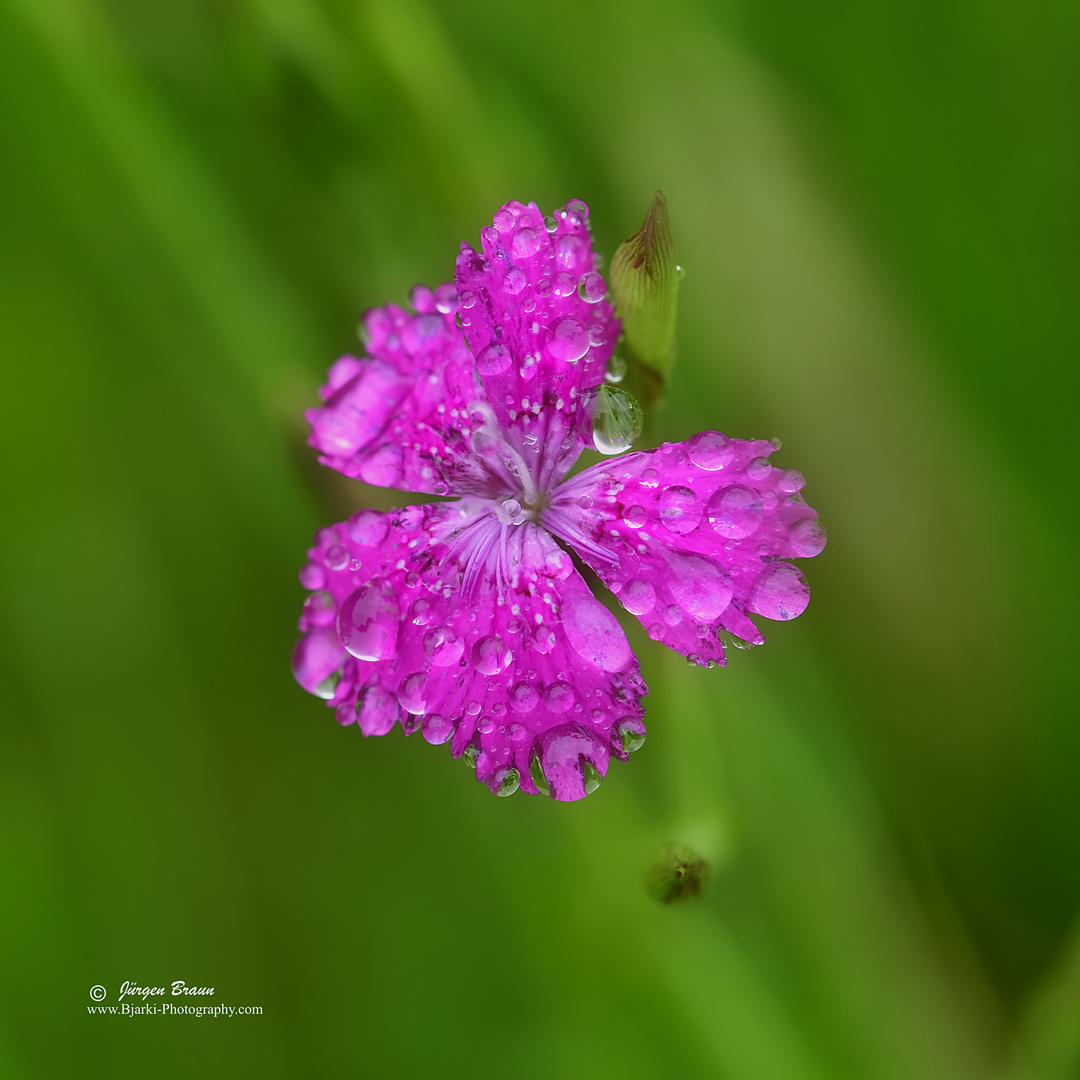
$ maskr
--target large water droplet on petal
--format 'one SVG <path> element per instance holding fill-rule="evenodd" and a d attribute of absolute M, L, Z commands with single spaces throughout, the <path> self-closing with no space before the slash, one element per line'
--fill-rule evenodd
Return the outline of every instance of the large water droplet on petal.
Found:
<path fill-rule="evenodd" d="M 488 780 L 489 789 L 496 795 L 500 797 L 507 797 L 517 792 L 519 788 L 520 777 L 517 769 L 504 767 L 496 770 Z"/>
<path fill-rule="evenodd" d="M 539 701 L 539 696 L 535 688 L 527 683 L 519 682 L 510 690 L 509 699 L 511 708 L 518 713 L 526 714 L 534 711 Z"/>
<path fill-rule="evenodd" d="M 680 485 L 673 485 L 664 490 L 659 499 L 659 509 L 662 522 L 671 531 L 679 535 L 685 535 L 697 528 L 701 518 L 703 510 L 701 502 L 692 490 Z"/>
<path fill-rule="evenodd" d="M 770 619 L 781 621 L 792 620 L 804 612 L 809 602 L 809 588 L 801 572 L 794 565 L 780 562 L 770 565 L 759 577 L 755 583 L 747 606 L 749 610 Z"/>
<path fill-rule="evenodd" d="M 297 643 L 292 655 L 292 671 L 297 682 L 307 691 L 328 700 L 333 697 L 337 685 L 339 670 L 346 656 L 337 636 L 330 627 L 318 627 L 309 633 Z"/>
<path fill-rule="evenodd" d="M 522 228 L 514 237 L 512 244 L 512 253 L 515 258 L 528 258 L 536 254 L 540 248 L 542 241 L 541 233 L 528 228 Z"/>
<path fill-rule="evenodd" d="M 441 745 L 450 739 L 454 731 L 454 726 L 451 720 L 438 713 L 431 713 L 424 716 L 422 723 L 422 735 L 428 743 L 434 745 Z"/>
<path fill-rule="evenodd" d="M 699 622 L 711 622 L 720 616 L 728 606 L 734 593 L 731 581 L 718 565 L 703 557 L 672 553 L 667 556 L 675 575 L 670 587 L 672 595 L 681 608 Z"/>
<path fill-rule="evenodd" d="M 649 612 L 654 607 L 656 598 L 655 588 L 647 582 L 640 580 L 632 580 L 625 587 L 619 595 L 619 599 L 625 608 L 633 614 L 640 617 Z"/>
<path fill-rule="evenodd" d="M 389 732 L 397 719 L 399 711 L 397 702 L 391 694 L 377 684 L 364 691 L 357 702 L 357 720 L 364 736 L 382 736 Z"/>
<path fill-rule="evenodd" d="M 589 271 L 582 275 L 578 282 L 578 295 L 587 303 L 593 304 L 602 300 L 606 292 L 606 282 L 601 275 L 593 271 Z"/>
<path fill-rule="evenodd" d="M 638 529 L 644 526 L 648 518 L 648 514 L 644 507 L 635 504 L 626 508 L 623 513 L 623 520 L 628 527 Z"/>
<path fill-rule="evenodd" d="M 560 714 L 568 711 L 575 702 L 575 694 L 573 688 L 566 682 L 557 681 L 547 686 L 543 695 L 545 704 L 552 712 Z"/>
<path fill-rule="evenodd" d="M 794 555 L 798 557 L 812 557 L 818 555 L 825 547 L 827 538 L 825 529 L 817 519 L 805 519 L 795 524 L 790 533 L 790 541 Z"/>
<path fill-rule="evenodd" d="M 472 651 L 472 660 L 476 670 L 485 675 L 494 675 L 498 673 L 510 662 L 511 654 L 504 647 L 498 638 L 493 636 L 480 638 L 474 645 Z"/>
<path fill-rule="evenodd" d="M 559 361 L 573 363 L 581 359 L 588 351 L 590 344 L 589 328 L 577 318 L 565 317 L 556 323 L 547 345 L 548 350 L 552 357 Z"/>
<path fill-rule="evenodd" d="M 371 583 L 355 590 L 345 598 L 338 613 L 337 630 L 341 643 L 349 653 L 361 660 L 373 661 L 386 659 L 394 655 L 397 642 L 399 611 L 397 601 L 391 589 L 384 583 Z"/>
<path fill-rule="evenodd" d="M 398 701 L 403 709 L 414 715 L 422 715 L 426 707 L 426 676 L 421 672 L 415 672 L 404 677 L 399 684 L 397 694 Z"/>
<path fill-rule="evenodd" d="M 617 722 L 614 726 L 614 734 L 619 741 L 624 752 L 629 753 L 638 750 L 644 743 L 646 739 L 646 731 L 644 723 L 639 719 L 631 717 L 626 717 Z"/>
<path fill-rule="evenodd" d="M 626 666 L 632 655 L 625 635 L 613 614 L 596 599 L 587 595 L 577 595 L 567 602 L 563 610 L 563 622 L 568 643 L 583 659 L 605 671 L 618 671 Z"/>
<path fill-rule="evenodd" d="M 482 349 L 476 358 L 476 365 L 478 373 L 482 376 L 492 376 L 500 374 L 510 366 L 512 359 L 511 352 L 507 346 L 497 343 L 493 343 Z"/>
<path fill-rule="evenodd" d="M 587 732 L 574 725 L 547 730 L 539 739 L 542 767 L 553 797 L 560 801 L 570 801 L 582 798 L 596 788 L 606 771 L 609 760 L 609 749 Z"/>
<path fill-rule="evenodd" d="M 629 449 L 640 435 L 643 426 L 644 416 L 642 409 L 636 398 L 620 386 L 605 384 L 597 388 L 594 406 L 592 425 L 593 442 L 596 449 L 607 456 L 619 454 Z"/>
<path fill-rule="evenodd" d="M 361 510 L 351 516 L 346 525 L 346 529 L 351 539 L 360 546 L 371 546 L 381 543 L 388 533 L 389 525 L 389 516 L 373 510 Z"/>
<path fill-rule="evenodd" d="M 687 444 L 687 450 L 692 462 L 701 469 L 708 471 L 717 471 L 724 468 L 733 458 L 734 450 L 728 437 L 716 431 L 706 431 L 692 437 Z"/>
<path fill-rule="evenodd" d="M 741 485 L 730 485 L 715 492 L 709 502 L 707 513 L 711 525 L 719 534 L 730 539 L 741 539 L 754 533 L 761 524 L 763 513 L 762 503 L 757 493 Z"/>
<path fill-rule="evenodd" d="M 327 568 L 333 571 L 339 571 L 343 570 L 348 566 L 350 559 L 350 554 L 348 550 L 344 545 L 338 544 L 333 544 L 328 548 L 324 554 L 323 561 Z"/>
<path fill-rule="evenodd" d="M 436 627 L 426 633 L 423 642 L 425 654 L 434 667 L 448 667 L 458 662 L 464 651 L 464 643 L 448 627 Z"/>

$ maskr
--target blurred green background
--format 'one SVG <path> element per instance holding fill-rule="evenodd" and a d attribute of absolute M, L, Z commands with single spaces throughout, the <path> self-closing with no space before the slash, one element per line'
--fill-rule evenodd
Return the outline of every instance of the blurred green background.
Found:
<path fill-rule="evenodd" d="M 1075 698 L 1077 343 L 1080 7 L 1061 1 L 700 0 L 517 4 L 468 0 L 0 0 L 0 348 L 3 358 L 3 696 L 0 1076 L 7 1077 L 719 1077 L 734 1080 L 1047 1080 L 1080 1076 L 1080 735 Z M 807 569 L 815 597 L 807 613 L 719 671 L 695 670 L 638 634 L 634 639 L 650 689 L 648 745 L 581 805 L 493 797 L 442 749 L 400 735 L 365 741 L 292 683 L 288 662 L 303 593 L 295 578 L 313 529 L 384 495 L 337 482 L 314 464 L 300 419 L 330 361 L 352 349 L 359 311 L 448 278 L 456 250 L 509 198 L 589 202 L 599 248 L 610 256 L 663 187 L 681 264 L 680 357 L 659 432 L 681 439 L 704 427 L 785 440 L 778 463 L 802 470 L 832 539 Z M 90 985 L 212 984 L 220 1003 L 263 1006 L 263 1016 L 226 1019 L 88 1017 Z M 713 864 L 705 895 L 664 908 L 641 885 L 656 849 L 687 843 Z"/>

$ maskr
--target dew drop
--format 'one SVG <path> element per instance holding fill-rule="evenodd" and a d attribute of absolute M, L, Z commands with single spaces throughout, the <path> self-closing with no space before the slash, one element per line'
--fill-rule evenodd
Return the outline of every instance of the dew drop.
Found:
<path fill-rule="evenodd" d="M 626 637 L 614 616 L 601 603 L 591 596 L 584 595 L 576 597 L 567 603 L 563 611 L 564 627 L 568 643 L 584 660 L 605 671 L 618 671 L 625 667 L 632 655 Z"/>
<path fill-rule="evenodd" d="M 478 373 L 482 376 L 495 376 L 506 370 L 510 365 L 512 358 L 509 348 L 501 344 L 495 343 L 487 346 L 476 356 L 476 365 Z"/>
<path fill-rule="evenodd" d="M 507 797 L 516 793 L 519 789 L 520 776 L 516 768 L 499 768 L 488 781 L 490 790 L 498 797 Z"/>
<path fill-rule="evenodd" d="M 345 598 L 340 607 L 337 620 L 337 631 L 342 644 L 350 654 L 362 660 L 372 661 L 386 659 L 394 655 L 397 641 L 399 611 L 396 597 L 387 585 L 373 583 L 356 589 Z"/>
<path fill-rule="evenodd" d="M 477 729 L 482 735 L 487 734 L 491 734 L 495 728 L 495 723 L 491 716 L 483 716 L 477 725 Z"/>
<path fill-rule="evenodd" d="M 512 295 L 518 295 L 526 285 L 526 276 L 520 269 L 514 268 L 509 271 L 504 280 L 503 286 L 505 291 Z"/>
<path fill-rule="evenodd" d="M 582 769 L 585 795 L 588 795 L 596 791 L 599 787 L 603 779 L 603 775 L 599 771 L 588 759 L 582 759 Z"/>
<path fill-rule="evenodd" d="M 711 622 L 720 616 L 729 604 L 733 594 L 733 588 L 730 580 L 717 564 L 700 556 L 669 553 L 667 557 L 675 576 L 669 587 L 673 597 L 682 610 L 700 622 Z"/>
<path fill-rule="evenodd" d="M 545 230 L 546 229 L 548 233 L 553 233 L 557 231 L 559 223 L 553 215 L 547 215 L 544 219 Z"/>
<path fill-rule="evenodd" d="M 798 557 L 812 557 L 818 555 L 825 547 L 827 538 L 825 529 L 817 519 L 804 519 L 793 526 L 790 535 L 790 541 L 793 553 Z"/>
<path fill-rule="evenodd" d="M 801 572 L 792 564 L 779 562 L 769 566 L 755 582 L 747 607 L 750 611 L 770 619 L 781 621 L 791 620 L 803 613 L 809 602 L 809 588 Z"/>
<path fill-rule="evenodd" d="M 605 373 L 605 378 L 608 383 L 615 384 L 621 383 L 626 376 L 628 371 L 628 362 L 624 357 L 618 354 L 613 354 L 609 360 L 607 366 Z"/>
<path fill-rule="evenodd" d="M 642 471 L 639 480 L 640 485 L 647 489 L 655 489 L 659 483 L 659 474 L 656 469 L 650 467 Z"/>
<path fill-rule="evenodd" d="M 579 297 L 587 303 L 594 304 L 602 300 L 606 293 L 606 282 L 601 275 L 593 271 L 589 271 L 582 275 L 578 282 L 577 289 Z"/>
<path fill-rule="evenodd" d="M 326 575 L 324 567 L 315 563 L 309 562 L 302 567 L 299 573 L 299 578 L 301 585 L 305 588 L 312 590 L 322 589 L 326 583 Z"/>
<path fill-rule="evenodd" d="M 531 779 L 541 794 L 550 797 L 550 787 L 541 763 L 539 752 L 534 750 L 530 760 L 530 765 L 529 770 Z"/>
<path fill-rule="evenodd" d="M 709 502 L 707 512 L 708 519 L 714 530 L 724 537 L 737 540 L 752 535 L 760 526 L 763 515 L 762 503 L 757 493 L 742 485 L 730 485 L 715 492 Z"/>
<path fill-rule="evenodd" d="M 381 736 L 387 734 L 392 728 L 398 716 L 398 706 L 392 695 L 380 686 L 376 685 L 364 690 L 357 703 L 357 720 L 362 732 L 366 736 Z"/>
<path fill-rule="evenodd" d="M 339 669 L 345 657 L 340 640 L 330 627 L 317 627 L 298 642 L 292 654 L 292 670 L 295 679 L 305 690 L 327 700 L 333 697 L 340 675 Z"/>
<path fill-rule="evenodd" d="M 629 449 L 641 434 L 644 418 L 641 406 L 633 396 L 620 386 L 605 384 L 596 389 L 592 424 L 593 444 L 600 453 L 610 456 L 622 453 Z"/>
<path fill-rule="evenodd" d="M 464 646 L 462 640 L 458 637 L 447 627 L 439 627 L 431 629 L 424 635 L 423 644 L 425 654 L 434 667 L 448 667 L 457 663 L 463 654 Z"/>
<path fill-rule="evenodd" d="M 575 702 L 575 695 L 573 689 L 568 683 L 559 681 L 552 683 L 545 688 L 543 696 L 545 704 L 552 712 L 560 714 L 568 711 Z"/>
<path fill-rule="evenodd" d="M 587 353 L 590 344 L 588 327 L 575 317 L 564 317 L 555 324 L 552 335 L 547 344 L 548 352 L 558 361 L 570 363 L 577 362 Z"/>
<path fill-rule="evenodd" d="M 499 673 L 510 661 L 513 655 L 505 649 L 497 637 L 488 636 L 479 639 L 474 645 L 471 653 L 473 664 L 477 671 L 484 675 L 490 676 Z"/>
<path fill-rule="evenodd" d="M 667 488 L 661 495 L 658 502 L 661 521 L 671 531 L 679 535 L 684 535 L 693 531 L 700 522 L 703 510 L 701 502 L 690 488 L 678 485 L 674 485 Z"/>
<path fill-rule="evenodd" d="M 320 591 L 312 594 L 304 601 L 303 610 L 309 624 L 313 626 L 327 626 L 333 623 L 335 619 L 335 599 L 329 592 Z"/>
<path fill-rule="evenodd" d="M 426 707 L 425 695 L 426 691 L 426 676 L 421 672 L 415 672 L 404 677 L 399 684 L 397 692 L 398 701 L 403 709 L 414 715 L 422 715 Z"/>
<path fill-rule="evenodd" d="M 793 493 L 802 489 L 805 485 L 805 479 L 803 475 L 799 470 L 790 469 L 782 472 L 777 480 L 777 487 L 782 491 L 788 493 Z"/>
<path fill-rule="evenodd" d="M 619 595 L 619 600 L 628 611 L 639 617 L 646 614 L 654 607 L 656 598 L 655 588 L 649 583 L 641 580 L 633 580 L 627 584 Z"/>
<path fill-rule="evenodd" d="M 516 712 L 524 714 L 533 712 L 539 701 L 539 696 L 535 688 L 527 683 L 522 682 L 516 684 L 511 690 L 509 696 L 509 702 L 512 709 Z"/>
<path fill-rule="evenodd" d="M 441 745 L 450 739 L 454 731 L 454 725 L 449 719 L 437 713 L 431 713 L 424 716 L 421 727 L 423 737 L 431 745 Z"/>
<path fill-rule="evenodd" d="M 638 529 L 644 526 L 648 519 L 648 514 L 644 507 L 636 504 L 628 507 L 624 510 L 622 517 L 625 524 L 629 527 L 634 529 Z"/>
<path fill-rule="evenodd" d="M 373 546 L 382 542 L 388 533 L 389 523 L 386 515 L 373 510 L 361 510 L 349 517 L 346 527 L 349 537 L 360 546 Z"/>
<path fill-rule="evenodd" d="M 528 258 L 536 254 L 540 249 L 542 242 L 541 234 L 531 228 L 523 228 L 514 236 L 511 249 L 514 257 L 521 259 Z"/>
<path fill-rule="evenodd" d="M 769 478 L 772 472 L 772 467 L 765 457 L 758 457 L 751 460 L 746 467 L 746 474 L 748 478 L 755 482 L 761 482 Z"/>
<path fill-rule="evenodd" d="M 698 433 L 687 442 L 687 450 L 691 461 L 700 468 L 707 471 L 718 471 L 730 463 L 734 455 L 734 449 L 729 438 L 721 433 L 714 431 Z"/>
<path fill-rule="evenodd" d="M 614 726 L 614 733 L 620 741 L 623 752 L 630 753 L 640 749 L 646 739 L 646 731 L 644 723 L 639 719 L 631 717 L 625 717 L 617 722 Z"/>
<path fill-rule="evenodd" d="M 513 213 L 508 209 L 504 207 L 497 212 L 494 216 L 493 223 L 498 232 L 503 233 L 509 232 L 513 229 L 516 219 Z"/>
<path fill-rule="evenodd" d="M 333 544 L 328 548 L 324 554 L 323 561 L 327 568 L 333 571 L 340 571 L 346 569 L 350 560 L 350 555 L 347 548 L 340 544 Z"/>

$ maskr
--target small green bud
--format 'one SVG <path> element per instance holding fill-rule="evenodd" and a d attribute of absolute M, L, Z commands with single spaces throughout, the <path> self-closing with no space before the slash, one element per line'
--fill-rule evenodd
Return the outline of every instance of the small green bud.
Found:
<path fill-rule="evenodd" d="M 671 843 L 660 852 L 656 860 L 646 873 L 645 882 L 647 891 L 658 901 L 666 904 L 700 895 L 708 870 L 708 864 L 693 851 L 683 845 Z"/>
<path fill-rule="evenodd" d="M 666 202 L 662 192 L 657 191 L 641 229 L 620 246 L 611 261 L 609 278 L 616 300 L 617 312 L 622 321 L 626 347 L 632 358 L 652 369 L 663 380 L 667 378 L 675 358 L 675 335 L 677 296 L 681 273 L 676 264 Z"/>

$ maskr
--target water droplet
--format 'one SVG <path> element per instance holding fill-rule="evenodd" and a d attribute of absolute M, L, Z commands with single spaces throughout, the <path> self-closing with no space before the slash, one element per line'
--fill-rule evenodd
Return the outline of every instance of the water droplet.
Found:
<path fill-rule="evenodd" d="M 513 267 L 507 274 L 504 280 L 503 286 L 506 292 L 512 295 L 518 295 L 526 285 L 526 275 L 519 269 Z"/>
<path fill-rule="evenodd" d="M 642 471 L 639 480 L 640 485 L 647 489 L 655 489 L 659 483 L 659 474 L 656 469 L 650 467 Z"/>
<path fill-rule="evenodd" d="M 589 271 L 582 275 L 578 282 L 577 289 L 579 297 L 587 303 L 594 304 L 602 300 L 606 293 L 606 283 L 603 276 L 593 271 Z"/>
<path fill-rule="evenodd" d="M 758 457 L 751 460 L 746 467 L 746 474 L 748 478 L 755 482 L 761 482 L 767 480 L 770 476 L 772 472 L 772 467 L 765 457 Z"/>
<path fill-rule="evenodd" d="M 691 461 L 700 468 L 707 471 L 718 471 L 730 463 L 734 455 L 734 449 L 729 438 L 721 433 L 714 431 L 706 431 L 693 436 L 687 443 L 687 450 Z"/>
<path fill-rule="evenodd" d="M 574 276 L 564 270 L 557 273 L 553 280 L 553 290 L 556 295 L 562 297 L 566 297 L 572 294 L 575 290 L 576 284 Z"/>
<path fill-rule="evenodd" d="M 458 299 L 457 290 L 453 284 L 449 283 L 445 283 L 438 286 L 435 291 L 435 302 L 437 311 L 442 314 L 446 315 L 457 310 Z"/>
<path fill-rule="evenodd" d="M 610 456 L 622 453 L 629 449 L 641 434 L 644 418 L 642 408 L 635 398 L 620 386 L 605 384 L 596 389 L 592 426 L 593 442 L 596 449 L 603 454 Z"/>
<path fill-rule="evenodd" d="M 790 533 L 790 542 L 794 555 L 798 557 L 812 557 L 818 555 L 825 547 L 827 538 L 825 529 L 817 519 L 804 519 L 793 526 Z"/>
<path fill-rule="evenodd" d="M 763 517 L 762 503 L 757 493 L 742 485 L 730 485 L 715 492 L 709 502 L 707 511 L 708 519 L 714 530 L 721 535 L 731 539 L 741 539 L 756 532 L 760 525 Z"/>
<path fill-rule="evenodd" d="M 346 657 L 337 636 L 330 627 L 318 627 L 310 632 L 297 643 L 292 655 L 292 671 L 297 682 L 307 691 L 328 700 L 333 697 L 340 675 L 340 667 Z"/>
<path fill-rule="evenodd" d="M 570 199 L 564 205 L 564 209 L 568 217 L 573 219 L 573 223 L 579 227 L 583 225 L 587 222 L 589 215 L 589 209 L 586 203 L 579 199 Z"/>
<path fill-rule="evenodd" d="M 529 770 L 531 779 L 541 794 L 550 797 L 550 788 L 541 764 L 539 752 L 534 750 L 530 760 L 530 765 Z"/>
<path fill-rule="evenodd" d="M 520 777 L 516 768 L 499 768 L 491 777 L 488 782 L 490 790 L 498 797 L 507 797 L 518 792 Z"/>
<path fill-rule="evenodd" d="M 667 557 L 675 576 L 669 586 L 673 597 L 683 610 L 699 622 L 711 622 L 720 616 L 729 604 L 733 594 L 733 588 L 730 580 L 717 564 L 701 556 L 669 553 Z"/>
<path fill-rule="evenodd" d="M 464 643 L 448 627 L 437 627 L 427 632 L 424 637 L 423 644 L 425 654 L 434 667 L 448 667 L 458 663 L 464 651 Z"/>
<path fill-rule="evenodd" d="M 471 290 L 463 290 L 459 295 L 459 301 L 461 309 L 468 310 L 474 307 L 477 301 L 477 296 L 475 292 Z"/>
<path fill-rule="evenodd" d="M 605 373 L 605 378 L 608 383 L 615 384 L 621 383 L 626 376 L 628 371 L 628 362 L 624 357 L 618 354 L 613 354 L 609 360 L 607 366 Z"/>
<path fill-rule="evenodd" d="M 781 621 L 794 619 L 805 611 L 809 601 L 809 588 L 801 572 L 792 564 L 780 562 L 772 564 L 760 576 L 755 583 L 747 607 L 751 611 L 770 619 Z"/>
<path fill-rule="evenodd" d="M 326 577 L 325 568 L 318 564 L 309 562 L 302 567 L 299 573 L 299 580 L 303 587 L 311 590 L 322 589 L 326 583 Z"/>
<path fill-rule="evenodd" d="M 367 688 L 357 701 L 357 720 L 363 734 L 370 737 L 386 735 L 391 729 L 398 717 L 398 705 L 394 698 L 382 687 L 376 685 Z"/>
<path fill-rule="evenodd" d="M 568 643 L 582 658 L 597 667 L 610 672 L 621 670 L 630 661 L 632 654 L 625 635 L 614 616 L 596 599 L 587 595 L 579 595 L 568 601 L 563 610 L 564 629 Z"/>
<path fill-rule="evenodd" d="M 426 689 L 426 675 L 422 672 L 415 672 L 404 677 L 399 684 L 397 692 L 397 699 L 404 710 L 415 715 L 422 715 L 426 707 L 425 695 Z"/>
<path fill-rule="evenodd" d="M 475 771 L 480 753 L 479 748 L 470 743 L 464 750 L 461 756 L 466 766 Z"/>
<path fill-rule="evenodd" d="M 478 373 L 482 376 L 495 376 L 506 370 L 510 365 L 512 358 L 510 350 L 502 344 L 495 343 L 487 346 L 476 356 L 476 365 Z"/>
<path fill-rule="evenodd" d="M 465 711 L 468 715 L 474 717 L 478 715 L 481 709 L 481 705 L 478 701 L 472 700 L 467 705 Z"/>
<path fill-rule="evenodd" d="M 634 529 L 638 529 L 642 527 L 647 523 L 648 515 L 644 507 L 635 504 L 628 507 L 623 511 L 623 520 L 627 526 Z"/>
<path fill-rule="evenodd" d="M 304 601 L 303 608 L 304 614 L 310 626 L 327 626 L 335 622 L 336 608 L 334 597 L 328 592 L 320 591 L 312 594 Z"/>
<path fill-rule="evenodd" d="M 512 244 L 512 253 L 515 258 L 522 259 L 528 258 L 536 254 L 539 250 L 543 241 L 541 234 L 531 228 L 522 228 L 514 237 Z"/>
<path fill-rule="evenodd" d="M 644 723 L 639 719 L 631 717 L 625 717 L 617 722 L 614 726 L 614 733 L 621 743 L 622 751 L 629 753 L 637 751 L 646 741 L 646 729 Z"/>
<path fill-rule="evenodd" d="M 361 660 L 375 661 L 392 657 L 396 649 L 399 615 L 396 597 L 385 583 L 371 583 L 351 592 L 342 603 L 337 620 L 337 631 L 342 644 L 349 653 Z"/>
<path fill-rule="evenodd" d="M 554 647 L 556 640 L 554 631 L 549 628 L 545 627 L 537 631 L 532 643 L 535 650 L 544 655 L 549 654 Z"/>
<path fill-rule="evenodd" d="M 580 495 L 577 500 L 577 504 L 581 509 L 586 510 L 590 509 L 593 505 L 593 498 L 587 494 Z"/>
<path fill-rule="evenodd" d="M 539 701 L 539 696 L 535 688 L 527 683 L 517 683 L 510 691 L 509 699 L 510 705 L 516 712 L 524 714 L 533 712 Z"/>
<path fill-rule="evenodd" d="M 333 544 L 328 548 L 324 554 L 323 561 L 327 568 L 333 571 L 340 571 L 346 569 L 350 560 L 350 555 L 347 548 L 340 544 Z"/>
<path fill-rule="evenodd" d="M 576 274 L 588 266 L 590 253 L 588 244 L 581 238 L 575 235 L 560 235 L 556 241 L 556 260 L 559 268 Z"/>
<path fill-rule="evenodd" d="M 789 493 L 793 493 L 802 489 L 805 485 L 805 479 L 803 475 L 799 470 L 790 469 L 782 472 L 777 480 L 777 487 L 782 491 Z"/>
<path fill-rule="evenodd" d="M 510 662 L 512 655 L 509 651 L 505 649 L 499 639 L 493 636 L 480 638 L 474 645 L 471 653 L 473 664 L 477 671 L 484 675 L 494 675 L 498 673 Z"/>
<path fill-rule="evenodd" d="M 603 775 L 597 769 L 588 759 L 582 759 L 582 768 L 585 794 L 588 795 L 596 791 L 600 785 L 603 779 Z"/>
<path fill-rule="evenodd" d="M 495 728 L 495 721 L 489 716 L 482 717 L 477 726 L 477 730 L 482 734 L 491 734 Z"/>
<path fill-rule="evenodd" d="M 575 695 L 573 689 L 567 682 L 553 682 L 544 689 L 544 702 L 551 711 L 560 714 L 569 710 L 575 702 Z"/>
<path fill-rule="evenodd" d="M 351 539 L 360 546 L 373 546 L 382 542 L 388 533 L 389 525 L 387 515 L 371 510 L 360 510 L 349 518 L 346 525 L 346 529 Z"/>
<path fill-rule="evenodd" d="M 431 745 L 441 745 L 450 739 L 454 731 L 454 725 L 449 719 L 437 713 L 432 713 L 424 715 L 422 723 L 422 733 L 425 740 Z"/>
<path fill-rule="evenodd" d="M 513 229 L 516 219 L 513 213 L 508 209 L 504 207 L 497 212 L 494 216 L 493 223 L 498 232 L 503 233 L 509 232 Z"/>
<path fill-rule="evenodd" d="M 639 580 L 630 581 L 619 595 L 620 601 L 627 610 L 633 614 L 640 617 L 654 608 L 656 597 L 655 588 L 647 582 Z"/>
<path fill-rule="evenodd" d="M 559 320 L 554 326 L 552 335 L 547 344 L 548 352 L 558 361 L 570 363 L 577 362 L 586 354 L 589 348 L 589 331 L 586 325 L 574 317 L 566 317 Z"/>
<path fill-rule="evenodd" d="M 559 223 L 553 215 L 547 215 L 544 219 L 544 224 L 548 233 L 553 233 L 557 231 Z"/>
<path fill-rule="evenodd" d="M 780 451 L 782 448 L 782 444 L 781 440 L 777 437 L 773 437 L 768 440 L 770 446 L 772 447 L 773 451 Z"/>
<path fill-rule="evenodd" d="M 659 498 L 659 508 L 661 521 L 671 531 L 679 535 L 685 535 L 697 528 L 701 518 L 703 509 L 700 501 L 691 489 L 677 484 L 666 488 Z"/>

